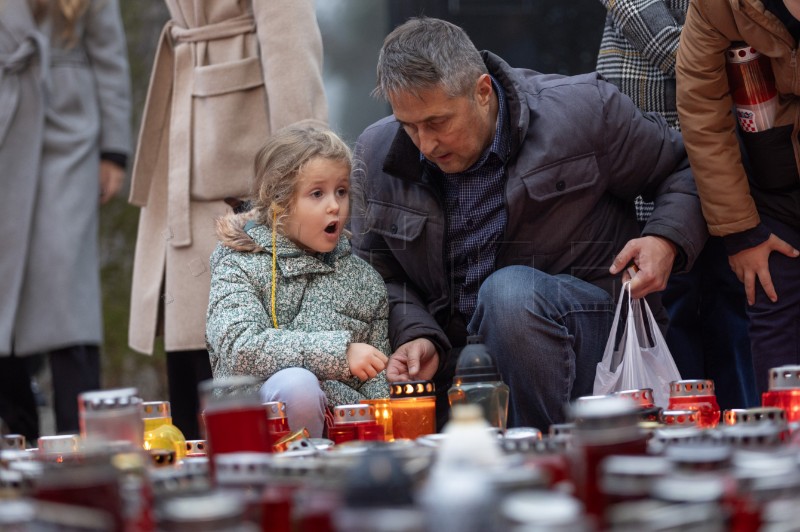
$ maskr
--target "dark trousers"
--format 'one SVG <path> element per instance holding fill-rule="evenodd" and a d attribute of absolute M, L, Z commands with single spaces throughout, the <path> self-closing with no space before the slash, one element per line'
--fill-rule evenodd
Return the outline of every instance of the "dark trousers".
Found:
<path fill-rule="evenodd" d="M 100 374 L 101 376 L 99 347 L 95 345 L 81 345 L 49 351 L 49 360 L 53 385 L 53 405 L 56 423 L 56 432 L 61 433 L 79 433 L 78 395 L 83 392 L 101 389 Z"/>
<path fill-rule="evenodd" d="M 98 345 L 81 345 L 54 350 L 49 352 L 53 389 L 53 405 L 57 433 L 79 433 L 79 422 L 77 397 L 81 392 L 100 389 L 100 358 Z M 0 416 L 6 423 L 10 432 L 23 434 L 31 445 L 35 445 L 39 435 L 39 416 L 31 386 L 31 366 L 28 362 L 28 357 L 13 356 L 0 358 Z"/>
<path fill-rule="evenodd" d="M 718 237 L 711 237 L 690 272 L 671 276 L 667 288 L 661 296 L 670 318 L 666 341 L 678 369 L 683 379 L 710 379 L 714 381 L 717 401 L 722 409 L 747 408 L 760 404 L 760 400 L 756 393 L 753 360 L 747 328 L 746 299 L 743 285 L 736 277 L 730 267 L 722 239 Z"/>
<path fill-rule="evenodd" d="M 756 375 L 756 381 L 759 394 L 768 390 L 768 369 L 784 365 L 800 365 L 800 258 L 790 258 L 778 252 L 772 252 L 769 258 L 769 271 L 779 300 L 774 303 L 769 300 L 757 279 L 755 304 L 747 307 L 747 312 L 750 320 L 749 329 Z M 792 227 L 762 214 L 761 221 L 776 235 L 796 248 L 800 250 L 800 230 Z"/>
<path fill-rule="evenodd" d="M 198 422 L 199 406 L 198 383 L 212 378 L 209 355 L 206 350 L 192 350 L 190 351 L 174 351 L 166 353 L 168 385 L 173 424 L 181 430 L 187 440 L 202 439 Z"/>
<path fill-rule="evenodd" d="M 13 355 L 5 357 L 0 357 L 0 418 L 5 424 L 4 429 L 11 433 L 22 434 L 31 445 L 35 446 L 39 435 L 39 416 L 31 386 L 31 381 L 24 358 L 17 357 Z"/>

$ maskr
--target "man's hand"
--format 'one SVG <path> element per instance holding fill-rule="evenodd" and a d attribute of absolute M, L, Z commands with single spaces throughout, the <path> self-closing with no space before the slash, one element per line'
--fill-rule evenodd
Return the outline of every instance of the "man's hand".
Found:
<path fill-rule="evenodd" d="M 122 186 L 125 175 L 125 170 L 115 163 L 108 160 L 100 160 L 99 182 L 100 186 L 100 203 L 105 204 L 118 193 Z"/>
<path fill-rule="evenodd" d="M 425 338 L 418 338 L 402 345 L 391 355 L 387 368 L 387 380 L 391 382 L 402 382 L 412 380 L 431 380 L 438 369 L 439 355 L 433 343 Z"/>
<path fill-rule="evenodd" d="M 625 271 L 623 275 L 623 281 L 629 280 L 629 275 L 625 268 L 632 260 L 639 270 L 631 279 L 631 297 L 640 298 L 654 292 L 663 290 L 666 286 L 677 252 L 677 246 L 666 238 L 655 236 L 647 236 L 630 240 L 615 258 L 610 269 L 610 274 L 615 274 Z"/>
<path fill-rule="evenodd" d="M 371 345 L 364 343 L 350 343 L 346 351 L 347 360 L 351 374 L 363 382 L 373 378 L 385 368 L 388 360 L 388 357 Z"/>
<path fill-rule="evenodd" d="M 778 297 L 771 279 L 768 262 L 769 256 L 773 251 L 777 251 L 789 257 L 796 258 L 800 253 L 789 244 L 772 233 L 767 240 L 755 247 L 749 248 L 729 257 L 729 264 L 739 280 L 744 283 L 748 304 L 753 305 L 755 301 L 755 281 L 757 276 L 768 298 L 773 302 L 777 302 Z"/>

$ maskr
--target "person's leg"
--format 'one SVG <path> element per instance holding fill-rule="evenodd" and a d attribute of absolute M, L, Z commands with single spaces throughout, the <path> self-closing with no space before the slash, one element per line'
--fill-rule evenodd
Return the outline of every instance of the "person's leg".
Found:
<path fill-rule="evenodd" d="M 169 395 L 173 424 L 179 428 L 187 440 L 201 439 L 198 418 L 199 406 L 198 383 L 212 378 L 209 355 L 206 350 L 191 350 L 189 351 L 172 351 L 166 353 L 167 363 L 167 378 Z"/>
<path fill-rule="evenodd" d="M 277 372 L 264 383 L 260 390 L 261 397 L 264 402 L 281 401 L 286 405 L 286 411 L 291 431 L 296 431 L 305 427 L 309 432 L 311 436 L 317 438 L 322 437 L 325 423 L 326 399 L 325 395 L 316 376 L 308 370 L 301 368 L 288 368 Z"/>
<path fill-rule="evenodd" d="M 610 295 L 600 288 L 568 275 L 551 276 L 529 267 L 513 266 L 499 270 L 486 279 L 480 289 L 476 311 L 469 325 L 470 334 L 480 334 L 489 351 L 495 357 L 502 379 L 510 386 L 509 427 L 530 426 L 546 431 L 550 425 L 565 421 L 565 404 L 578 397 L 592 394 L 596 367 L 601 360 L 613 318 L 615 305 Z"/>
<path fill-rule="evenodd" d="M 79 432 L 78 395 L 83 392 L 101 389 L 100 376 L 100 360 L 99 347 L 95 345 L 80 345 L 54 350 L 49 353 L 49 358 L 54 395 L 53 400 L 57 433 L 75 433 Z"/>
<path fill-rule="evenodd" d="M 749 329 L 758 397 L 768 389 L 768 369 L 784 365 L 800 365 L 800 258 L 791 258 L 774 251 L 769 258 L 769 270 L 779 301 L 772 303 L 757 280 L 755 304 L 748 307 L 747 312 L 750 320 Z M 762 215 L 762 221 L 774 234 L 800 250 L 800 232 L 776 220 Z"/>
<path fill-rule="evenodd" d="M 703 326 L 701 333 L 704 341 L 705 377 L 714 380 L 717 401 L 722 409 L 757 407 L 761 403 L 755 392 L 755 380 L 748 327 L 744 286 L 736 277 L 729 264 L 722 239 L 718 237 L 711 237 L 703 250 L 702 295 L 698 319 Z"/>
<path fill-rule="evenodd" d="M 704 350 L 704 334 L 699 313 L 704 263 L 706 258 L 704 250 L 698 258 L 690 272 L 670 275 L 666 289 L 662 293 L 662 302 L 669 317 L 669 323 L 665 337 L 666 342 L 677 368 L 683 379 L 706 379 L 706 368 Z"/>
<path fill-rule="evenodd" d="M 39 435 L 39 416 L 30 384 L 30 378 L 24 359 L 13 355 L 0 357 L 0 417 L 6 424 L 10 432 L 24 435 L 29 445 L 35 446 Z"/>

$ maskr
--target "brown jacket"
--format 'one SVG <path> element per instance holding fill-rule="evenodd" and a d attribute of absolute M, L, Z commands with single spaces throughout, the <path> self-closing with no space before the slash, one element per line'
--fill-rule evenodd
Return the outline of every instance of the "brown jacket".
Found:
<path fill-rule="evenodd" d="M 264 1 L 216 0 L 208 3 L 191 0 L 166 0 L 172 18 L 165 26 L 155 60 L 133 169 L 130 202 L 142 207 L 133 276 L 129 345 L 138 352 L 151 353 L 157 332 L 159 308 L 163 303 L 165 348 L 170 351 L 205 348 L 205 317 L 210 283 L 209 258 L 216 244 L 214 218 L 230 211 L 221 199 L 227 196 L 243 196 L 249 194 L 254 156 L 270 132 L 299 121 L 312 120 L 324 125 L 328 116 L 321 75 L 322 45 L 312 0 Z"/>
<path fill-rule="evenodd" d="M 739 144 L 735 132 L 735 117 L 731 111 L 732 103 L 725 67 L 725 50 L 738 41 L 743 41 L 770 58 L 780 99 L 774 127 L 791 126 L 795 163 L 800 169 L 800 148 L 797 137 L 800 124 L 800 69 L 796 55 L 796 43 L 784 25 L 757 0 L 692 0 L 679 45 L 677 67 L 677 103 L 683 134 L 710 234 L 723 236 L 741 232 L 758 226 L 760 219 L 742 163 Z"/>

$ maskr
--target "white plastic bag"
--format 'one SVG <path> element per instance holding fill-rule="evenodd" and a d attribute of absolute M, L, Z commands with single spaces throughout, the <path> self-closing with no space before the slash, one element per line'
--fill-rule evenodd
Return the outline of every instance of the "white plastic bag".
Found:
<path fill-rule="evenodd" d="M 669 401 L 669 382 L 681 379 L 664 339 L 645 299 L 631 299 L 630 294 L 630 282 L 625 282 L 620 296 L 608 341 L 601 361 L 597 366 L 593 394 L 604 395 L 619 391 L 634 389 L 652 388 L 655 404 L 663 408 L 667 408 Z M 627 299 L 627 313 L 619 343 L 616 342 L 624 299 Z"/>

